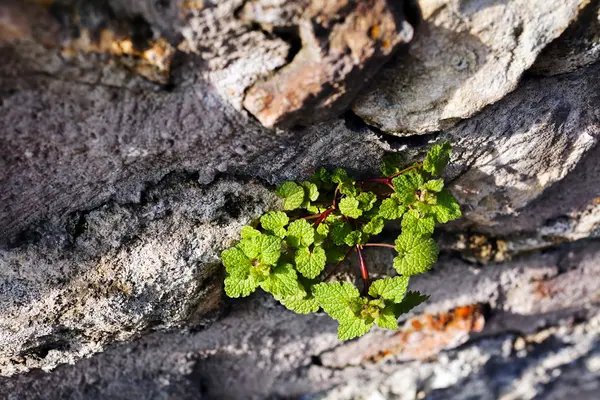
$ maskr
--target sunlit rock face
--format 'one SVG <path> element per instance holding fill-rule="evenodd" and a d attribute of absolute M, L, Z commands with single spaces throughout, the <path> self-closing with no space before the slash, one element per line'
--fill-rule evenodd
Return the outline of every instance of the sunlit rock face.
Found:
<path fill-rule="evenodd" d="M 0 392 L 10 399 L 49 398 L 304 398 L 333 399 L 591 398 L 599 391 L 600 209 L 599 173 L 600 89 L 598 1 L 293 1 L 281 0 L 171 1 L 113 0 L 96 2 L 7 0 L 0 4 L 0 371 Z M 376 330 L 355 341 L 339 343 L 335 323 L 324 314 L 296 315 L 261 293 L 233 301 L 223 296 L 220 252 L 237 241 L 239 229 L 279 203 L 270 189 L 282 180 L 304 178 L 319 166 L 342 166 L 361 177 L 376 174 L 381 157 L 390 152 L 404 152 L 407 162 L 421 159 L 429 145 L 447 139 L 455 149 L 445 180 L 462 206 L 463 218 L 445 227 L 437 238 L 443 253 L 432 272 L 412 279 L 409 288 L 430 294 L 431 298 L 400 322 L 399 332 Z M 389 273 L 393 254 L 386 249 L 364 252 L 374 274 Z M 355 259 L 343 264 L 346 277 L 358 268 Z M 396 235 L 400 227 L 392 225 L 385 235 Z"/>

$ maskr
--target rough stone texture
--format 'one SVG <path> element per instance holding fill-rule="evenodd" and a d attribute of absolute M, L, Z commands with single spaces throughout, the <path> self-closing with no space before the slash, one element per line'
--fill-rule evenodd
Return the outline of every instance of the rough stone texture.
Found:
<path fill-rule="evenodd" d="M 39 242 L 24 244 L 11 251 L 0 251 L 3 281 L 0 287 L 0 302 L 3 311 L 0 319 L 0 374 L 5 375 L 36 367 L 52 368 L 59 362 L 77 359 L 99 350 L 107 341 L 128 339 L 150 328 L 170 328 L 183 322 L 196 323 L 207 314 L 218 312 L 223 280 L 218 250 L 230 244 L 243 224 L 272 205 L 262 186 L 222 180 L 205 190 L 190 178 L 178 184 L 146 191 L 141 203 L 122 206 L 112 203 L 79 214 L 65 227 L 46 226 Z"/>
<path fill-rule="evenodd" d="M 589 64 L 585 47 L 575 47 L 578 61 L 559 74 L 535 71 L 521 80 L 513 93 L 498 92 L 494 105 L 444 131 L 413 137 L 387 137 L 351 113 L 302 128 L 269 130 L 240 110 L 246 88 L 278 71 L 296 47 L 284 29 L 299 25 L 297 4 L 284 1 L 164 2 L 128 0 L 101 2 L 59 1 L 48 10 L 8 0 L 0 4 L 0 282 L 0 375 L 0 398 L 20 399 L 51 398 L 333 398 L 507 398 L 593 398 L 600 388 L 599 306 L 600 225 L 599 64 Z M 411 288 L 431 294 L 432 298 L 401 322 L 404 328 L 395 334 L 376 330 L 358 341 L 341 344 L 335 339 L 335 323 L 324 315 L 297 316 L 260 292 L 244 300 L 222 300 L 219 252 L 233 241 L 240 226 L 275 204 L 268 186 L 286 179 L 304 176 L 317 166 L 346 166 L 359 175 L 371 175 L 385 152 L 405 151 L 408 161 L 421 158 L 431 142 L 449 138 L 457 151 L 447 177 L 466 215 L 437 237 L 445 250 L 433 273 L 411 279 Z M 169 66 L 169 85 L 159 84 L 137 67 L 144 57 L 113 51 L 94 36 L 89 21 L 56 20 L 82 4 L 105 19 L 114 11 L 128 31 L 110 36 L 110 43 L 122 43 L 150 27 L 146 40 L 166 37 L 178 50 Z M 575 3 L 564 2 L 551 13 L 539 12 L 538 26 L 524 25 L 510 70 L 515 84 L 527 45 L 536 42 L 535 53 L 560 33 L 577 12 Z M 511 10 L 517 2 L 460 2 L 463 15 Z M 583 10 L 579 20 L 550 46 L 590 31 L 594 2 Z M 389 271 L 392 252 L 366 251 L 373 276 Z M 68 34 L 71 22 L 90 31 L 90 43 Z M 524 9 L 502 14 L 509 21 L 531 15 Z M 353 259 L 339 275 L 347 279 L 357 267 Z M 468 38 L 448 34 L 455 44 L 472 45 Z M 376 78 L 374 86 L 386 84 L 385 74 Z M 398 227 L 391 227 L 384 238 L 397 234 Z"/>
<path fill-rule="evenodd" d="M 600 100 L 599 66 L 594 66 L 568 76 L 537 80 L 525 80 L 519 89 L 497 103 L 488 107 L 475 117 L 461 123 L 444 133 L 457 151 L 457 177 L 453 182 L 454 193 L 464 207 L 467 220 L 474 223 L 477 230 L 488 230 L 500 223 L 502 217 L 519 215 L 520 210 L 537 198 L 548 188 L 566 176 L 577 164 L 587 152 L 594 148 L 600 136 L 600 113 L 596 106 Z M 590 193 L 584 200 L 591 204 L 597 193 Z M 511 224 L 503 229 L 515 232 L 517 227 Z"/>
<path fill-rule="evenodd" d="M 369 78 L 378 70 L 384 60 L 388 59 L 399 46 L 412 40 L 413 28 L 405 20 L 402 11 L 402 1 L 392 0 L 368 0 L 357 2 L 342 0 L 325 2 L 293 1 L 295 10 L 302 15 L 297 17 L 294 12 L 289 16 L 296 25 L 302 46 L 291 62 L 265 81 L 258 82 L 248 89 L 243 106 L 267 127 L 303 124 L 326 119 L 343 111 Z M 242 10 L 242 16 L 252 20 L 260 20 L 270 0 L 248 2 Z M 284 20 L 283 25 L 289 29 L 293 22 Z"/>
<path fill-rule="evenodd" d="M 420 25 L 407 55 L 382 69 L 378 76 L 377 84 L 357 98 L 353 106 L 353 111 L 370 124 L 386 132 L 400 135 L 430 132 L 449 128 L 460 120 L 471 116 L 487 105 L 496 102 L 509 92 L 515 89 L 521 76 L 534 62 L 537 56 L 547 44 L 559 36 L 576 16 L 580 7 L 588 1 L 582 0 L 554 0 L 465 1 L 419 0 L 424 21 Z"/>
<path fill-rule="evenodd" d="M 534 64 L 528 72 L 536 74 L 549 75 L 554 75 L 573 71 L 584 66 L 592 64 L 600 59 L 600 1 L 592 0 L 585 8 L 576 22 L 570 26 L 563 34 L 544 49 Z"/>
<path fill-rule="evenodd" d="M 553 312 L 540 315 L 535 310 L 522 307 L 531 299 L 515 288 L 525 281 L 531 285 L 553 281 L 567 273 L 573 286 L 598 284 L 582 281 L 579 274 L 593 273 L 600 248 L 598 241 L 582 246 L 565 246 L 544 255 L 534 254 L 505 266 L 476 268 L 450 260 L 443 260 L 436 269 L 436 284 L 425 278 L 416 280 L 415 288 L 431 290 L 432 300 L 425 308 L 426 312 L 463 302 L 472 292 L 483 301 L 492 300 L 484 329 L 474 341 L 420 362 L 408 361 L 405 352 L 387 353 L 384 359 L 367 360 L 358 365 L 347 361 L 348 357 L 360 355 L 360 345 L 393 339 L 377 330 L 359 341 L 340 345 L 336 338 L 335 323 L 324 315 L 299 316 L 287 311 L 264 294 L 256 294 L 249 300 L 229 301 L 227 316 L 200 331 L 155 333 L 134 342 L 113 346 L 105 352 L 71 366 L 61 366 L 49 374 L 38 371 L 9 378 L 0 378 L 0 390 L 9 399 L 109 398 L 122 399 L 135 397 L 191 399 L 198 398 L 315 398 L 348 399 L 380 395 L 374 398 L 395 398 L 403 394 L 410 400 L 420 391 L 436 398 L 468 398 L 477 392 L 492 399 L 504 394 L 509 398 L 528 399 L 553 393 L 556 385 L 564 392 L 573 380 L 582 383 L 569 389 L 576 397 L 598 389 L 600 342 L 600 321 L 597 315 L 598 310 L 588 298 L 566 302 L 560 297 Z M 457 282 L 463 286 L 464 299 L 451 299 L 446 287 Z M 567 264 L 561 261 L 573 253 L 577 259 Z M 457 270 L 471 277 L 461 282 Z M 344 346 L 353 352 L 344 352 Z M 56 389 L 49 393 L 48 386 Z"/>

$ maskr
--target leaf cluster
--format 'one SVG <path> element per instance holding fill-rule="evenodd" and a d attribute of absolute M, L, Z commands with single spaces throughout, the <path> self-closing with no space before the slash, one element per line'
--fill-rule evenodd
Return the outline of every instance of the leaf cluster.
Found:
<path fill-rule="evenodd" d="M 381 169 L 383 177 L 358 181 L 340 167 L 330 171 L 321 167 L 307 181 L 287 181 L 278 186 L 276 193 L 282 198 L 281 211 L 269 211 L 251 226 L 242 227 L 240 242 L 222 253 L 222 260 L 226 270 L 225 291 L 229 297 L 246 297 L 258 288 L 270 293 L 288 309 L 304 314 L 323 310 L 339 323 L 338 336 L 342 341 L 363 335 L 375 325 L 388 329 L 397 329 L 397 318 L 429 298 L 416 292 L 407 292 L 410 277 L 428 271 L 437 260 L 439 250 L 432 236 L 436 226 L 461 217 L 460 207 L 454 198 L 444 187 L 444 181 L 440 177 L 450 158 L 451 148 L 448 142 L 432 146 L 423 162 L 404 167 L 398 157 L 386 158 Z M 362 250 L 368 246 L 382 246 L 394 247 L 397 254 L 392 263 L 398 275 L 370 281 L 366 264 L 362 258 Z M 337 267 L 352 251 L 356 251 L 361 263 L 363 283 L 362 293 L 354 284 L 346 282 L 326 282 L 333 271 L 326 275 L 328 264 Z M 393 245 L 372 243 L 370 238 L 381 233 L 389 221 L 399 221 L 403 229 Z"/>

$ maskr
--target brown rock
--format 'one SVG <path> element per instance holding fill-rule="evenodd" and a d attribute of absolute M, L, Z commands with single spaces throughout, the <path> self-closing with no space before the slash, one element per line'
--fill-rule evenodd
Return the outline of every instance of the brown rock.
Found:
<path fill-rule="evenodd" d="M 390 57 L 396 48 L 411 39 L 413 30 L 398 7 L 385 0 L 372 0 L 355 3 L 342 0 L 324 5 L 317 2 L 306 2 L 304 11 L 298 22 L 298 30 L 303 46 L 291 62 L 266 80 L 257 83 L 249 89 L 242 104 L 266 127 L 291 125 L 325 119 L 343 110 L 368 78 L 374 74 L 385 60 Z M 297 17 L 292 10 L 287 17 L 295 21 Z M 256 7 L 252 2 L 248 7 L 255 11 Z M 256 14 L 248 11 L 249 16 Z"/>

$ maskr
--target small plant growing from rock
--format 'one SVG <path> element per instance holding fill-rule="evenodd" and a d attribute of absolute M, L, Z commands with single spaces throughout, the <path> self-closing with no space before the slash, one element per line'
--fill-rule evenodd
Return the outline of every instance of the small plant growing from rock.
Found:
<path fill-rule="evenodd" d="M 241 231 L 241 239 L 238 244 L 222 252 L 222 260 L 226 270 L 225 293 L 234 298 L 248 296 L 259 287 L 268 292 L 289 309 L 302 314 L 316 312 L 321 308 L 339 323 L 338 336 L 342 341 L 363 335 L 376 325 L 382 328 L 397 330 L 397 318 L 429 298 L 416 292 L 407 292 L 409 277 L 428 271 L 437 260 L 439 249 L 432 237 L 436 225 L 446 223 L 461 216 L 459 205 L 454 198 L 444 187 L 444 182 L 440 177 L 450 158 L 451 146 L 447 143 L 432 146 L 423 163 L 415 163 L 402 169 L 391 159 L 384 160 L 381 177 L 357 181 L 341 168 L 330 171 L 320 167 L 307 181 L 298 182 L 288 181 L 277 187 L 277 195 L 283 199 L 282 211 L 269 211 L 262 216 L 256 226 L 244 226 Z M 392 264 L 399 275 L 371 281 L 363 253 L 367 247 L 390 247 L 398 252 Z M 350 282 L 327 282 L 339 266 L 354 251 L 358 258 L 362 283 L 361 291 Z M 402 231 L 393 244 L 370 242 L 371 237 L 381 233 L 387 222 L 401 219 Z"/>

